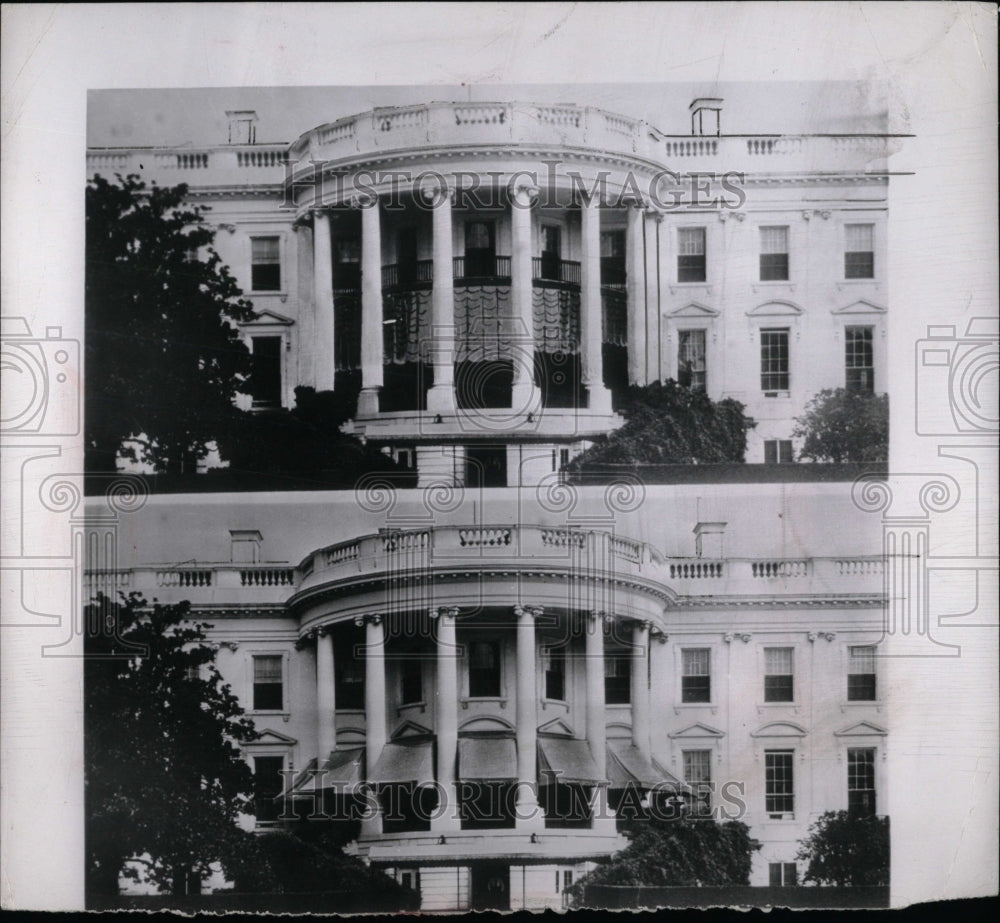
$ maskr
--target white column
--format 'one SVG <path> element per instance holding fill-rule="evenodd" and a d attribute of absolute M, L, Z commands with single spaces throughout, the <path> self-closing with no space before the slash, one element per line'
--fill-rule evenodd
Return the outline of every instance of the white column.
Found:
<path fill-rule="evenodd" d="M 432 820 L 432 830 L 458 829 L 460 823 L 455 784 L 455 768 L 457 756 L 457 715 L 458 701 L 457 650 L 455 620 L 459 610 L 454 608 L 442 608 L 430 612 L 437 625 L 437 670 L 435 706 L 435 726 L 437 745 L 437 780 L 441 797 L 447 799 L 447 809 Z"/>
<path fill-rule="evenodd" d="M 627 237 L 626 241 L 627 277 L 628 368 L 628 378 L 631 385 L 645 385 L 645 287 L 644 258 L 642 233 L 643 211 L 640 203 L 634 203 L 627 206 Z"/>
<path fill-rule="evenodd" d="M 588 409 L 595 412 L 611 413 L 611 394 L 603 383 L 601 266 L 600 259 L 600 203 L 595 195 L 589 202 L 581 201 L 582 262 L 581 274 L 581 346 L 583 383 L 588 393 Z"/>
<path fill-rule="evenodd" d="M 667 646 L 668 636 L 657 629 L 650 629 L 650 712 L 658 716 L 666 715 L 671 705 L 673 691 L 670 652 Z M 668 726 L 665 721 L 659 720 L 650 723 L 650 754 L 665 763 L 669 760 L 669 747 Z"/>
<path fill-rule="evenodd" d="M 335 359 L 334 348 L 334 311 L 330 219 L 326 212 L 317 210 L 313 213 L 314 225 L 313 241 L 314 261 L 313 284 L 314 320 L 314 380 L 316 391 L 332 390 L 334 386 Z"/>
<path fill-rule="evenodd" d="M 586 723 L 587 737 L 592 756 L 602 778 L 606 776 L 606 737 L 604 643 L 604 613 L 592 612 L 588 620 L 585 645 L 586 673 Z"/>
<path fill-rule="evenodd" d="M 362 389 L 359 395 L 357 412 L 359 417 L 369 417 L 377 415 L 379 411 L 378 393 L 383 383 L 383 305 L 382 301 L 380 211 L 377 196 L 368 196 L 358 201 L 362 211 L 362 318 L 361 341 Z"/>
<path fill-rule="evenodd" d="M 633 743 L 648 760 L 650 756 L 649 695 L 647 664 L 650 634 L 648 622 L 638 621 L 633 624 L 631 658 L 630 693 Z"/>
<path fill-rule="evenodd" d="M 332 632 L 328 629 L 320 629 L 317 634 L 316 641 L 317 710 L 318 726 L 318 741 L 317 752 L 319 763 L 317 768 L 321 768 L 323 762 L 336 747 L 335 726 L 335 678 L 334 655 Z"/>
<path fill-rule="evenodd" d="M 536 682 L 537 660 L 535 626 L 535 619 L 543 613 L 542 608 L 515 606 L 514 611 L 517 620 L 516 637 L 516 717 L 517 787 L 516 822 L 518 829 L 536 829 L 544 826 L 543 819 L 537 800 L 537 689 Z"/>
<path fill-rule="evenodd" d="M 510 190 L 512 235 L 511 276 L 511 300 L 514 328 L 511 342 L 513 366 L 512 409 L 515 413 L 536 413 L 541 407 L 541 393 L 534 383 L 534 356 L 532 262 L 532 204 L 538 192 L 537 188 L 527 183 Z"/>
<path fill-rule="evenodd" d="M 422 357 L 433 365 L 433 383 L 427 394 L 427 412 L 453 415 L 456 410 L 454 390 L 454 356 L 455 352 L 452 218 L 452 206 L 453 192 L 450 188 L 438 186 L 425 191 L 425 197 L 433 206 L 432 331 L 431 353 Z"/>
<path fill-rule="evenodd" d="M 365 646 L 365 703 L 366 725 L 366 772 L 369 781 L 386 742 L 386 692 L 385 669 L 385 630 L 381 615 L 373 614 L 363 618 L 366 627 Z"/>

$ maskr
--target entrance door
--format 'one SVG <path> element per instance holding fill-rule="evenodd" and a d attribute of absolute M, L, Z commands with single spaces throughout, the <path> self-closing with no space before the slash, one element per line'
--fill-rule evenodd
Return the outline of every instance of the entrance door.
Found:
<path fill-rule="evenodd" d="M 557 225 L 543 225 L 542 230 L 541 277 L 548 280 L 562 281 L 561 240 L 561 228 Z"/>
<path fill-rule="evenodd" d="M 482 863 L 471 867 L 471 909 L 476 910 L 510 910 L 509 888 L 510 872 L 509 866 L 501 863 Z"/>
<path fill-rule="evenodd" d="M 507 487 L 507 462 L 505 446 L 467 446 L 466 451 L 465 476 L 465 487 L 470 488 Z"/>
<path fill-rule="evenodd" d="M 492 278 L 495 274 L 495 227 L 493 222 L 473 221 L 467 221 L 464 226 L 465 241 L 464 258 L 464 275 L 468 278 Z"/>

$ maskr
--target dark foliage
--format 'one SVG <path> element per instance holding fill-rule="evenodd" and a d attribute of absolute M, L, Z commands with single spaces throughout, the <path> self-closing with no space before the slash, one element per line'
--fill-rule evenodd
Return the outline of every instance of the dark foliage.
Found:
<path fill-rule="evenodd" d="M 822 462 L 876 462 L 888 460 L 889 407 L 887 394 L 879 395 L 869 392 L 841 389 L 822 390 L 806 406 L 804 416 L 797 417 L 793 436 L 804 440 L 799 458 Z"/>
<path fill-rule="evenodd" d="M 591 448 L 573 460 L 565 469 L 570 474 L 584 474 L 597 466 L 610 465 L 687 464 L 695 463 L 704 464 L 744 461 L 748 431 L 756 424 L 744 414 L 744 405 L 730 398 L 715 403 L 702 391 L 682 387 L 672 380 L 641 387 L 630 387 L 621 411 L 626 421 L 618 430 L 597 440 Z"/>
<path fill-rule="evenodd" d="M 206 207 L 186 205 L 187 186 L 148 187 L 136 176 L 118 177 L 114 183 L 95 175 L 86 188 L 85 328 L 86 332 L 85 424 L 86 470 L 115 471 L 115 457 L 126 439 L 125 455 L 152 464 L 158 470 L 193 468 L 228 417 L 236 393 L 244 388 L 250 369 L 250 353 L 237 334 L 236 323 L 251 319 L 254 311 L 212 245 L 215 232 L 205 221 Z"/>
<path fill-rule="evenodd" d="M 864 816 L 844 811 L 831 811 L 825 813 L 810 826 L 807 837 L 801 841 L 797 858 L 808 863 L 804 880 L 818 884 L 848 886 L 885 886 L 889 884 L 890 842 L 888 817 Z"/>
<path fill-rule="evenodd" d="M 206 624 L 189 620 L 189 604 L 148 606 L 134 593 L 115 604 L 103 597 L 88 607 L 84 662 L 86 861 L 88 898 L 118 894 L 118 878 L 128 860 L 137 859 L 160 890 L 181 893 L 206 876 L 213 861 L 232 869 L 255 838 L 237 826 L 238 814 L 251 812 L 252 777 L 237 742 L 256 739 L 255 729 L 215 665 L 215 652 L 205 641 Z"/>

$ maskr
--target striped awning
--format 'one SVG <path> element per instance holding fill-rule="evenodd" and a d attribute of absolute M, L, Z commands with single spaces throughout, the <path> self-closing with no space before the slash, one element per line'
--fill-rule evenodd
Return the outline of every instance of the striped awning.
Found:
<path fill-rule="evenodd" d="M 587 740 L 551 737 L 538 739 L 538 747 L 541 776 L 539 781 L 543 784 L 574 782 L 578 783 L 597 784 L 607 781 L 600 774 L 594 761 Z"/>
<path fill-rule="evenodd" d="M 415 783 L 419 785 L 432 784 L 435 780 L 432 753 L 432 745 L 430 741 L 421 741 L 416 743 L 390 742 L 385 745 L 372 773 L 370 781 L 381 784 L 402 783 Z"/>
<path fill-rule="evenodd" d="M 362 780 L 362 763 L 364 752 L 363 747 L 332 751 L 319 770 L 317 758 L 311 759 L 303 771 L 298 774 L 289 789 L 277 798 L 289 798 L 293 800 L 314 796 L 322 790 L 344 793 L 356 787 Z"/>
<path fill-rule="evenodd" d="M 607 743 L 608 758 L 607 767 L 611 788 L 622 788 L 629 784 L 645 788 L 668 785 L 678 789 L 681 783 L 670 773 L 643 755 L 639 749 L 629 740 L 614 740 Z"/>
<path fill-rule="evenodd" d="M 458 755 L 458 775 L 460 779 L 471 781 L 515 781 L 517 777 L 517 760 L 515 742 L 509 738 L 461 738 L 459 742 Z"/>

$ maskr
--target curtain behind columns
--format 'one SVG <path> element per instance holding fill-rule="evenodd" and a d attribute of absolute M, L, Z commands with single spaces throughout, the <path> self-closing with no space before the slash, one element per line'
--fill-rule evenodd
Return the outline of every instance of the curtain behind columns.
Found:
<path fill-rule="evenodd" d="M 334 300 L 334 324 L 335 328 L 334 347 L 335 372 L 358 371 L 361 366 L 361 293 L 337 291 Z"/>
<path fill-rule="evenodd" d="M 399 365 L 421 361 L 421 340 L 429 337 L 431 333 L 431 306 L 432 294 L 430 290 L 417 290 L 406 292 L 384 294 L 383 300 L 385 325 L 384 330 L 384 363 Z"/>
<path fill-rule="evenodd" d="M 568 289 L 546 288 L 535 288 L 533 292 L 533 332 L 536 351 L 549 354 L 560 353 L 570 355 L 574 355 L 580 352 L 580 292 Z"/>

